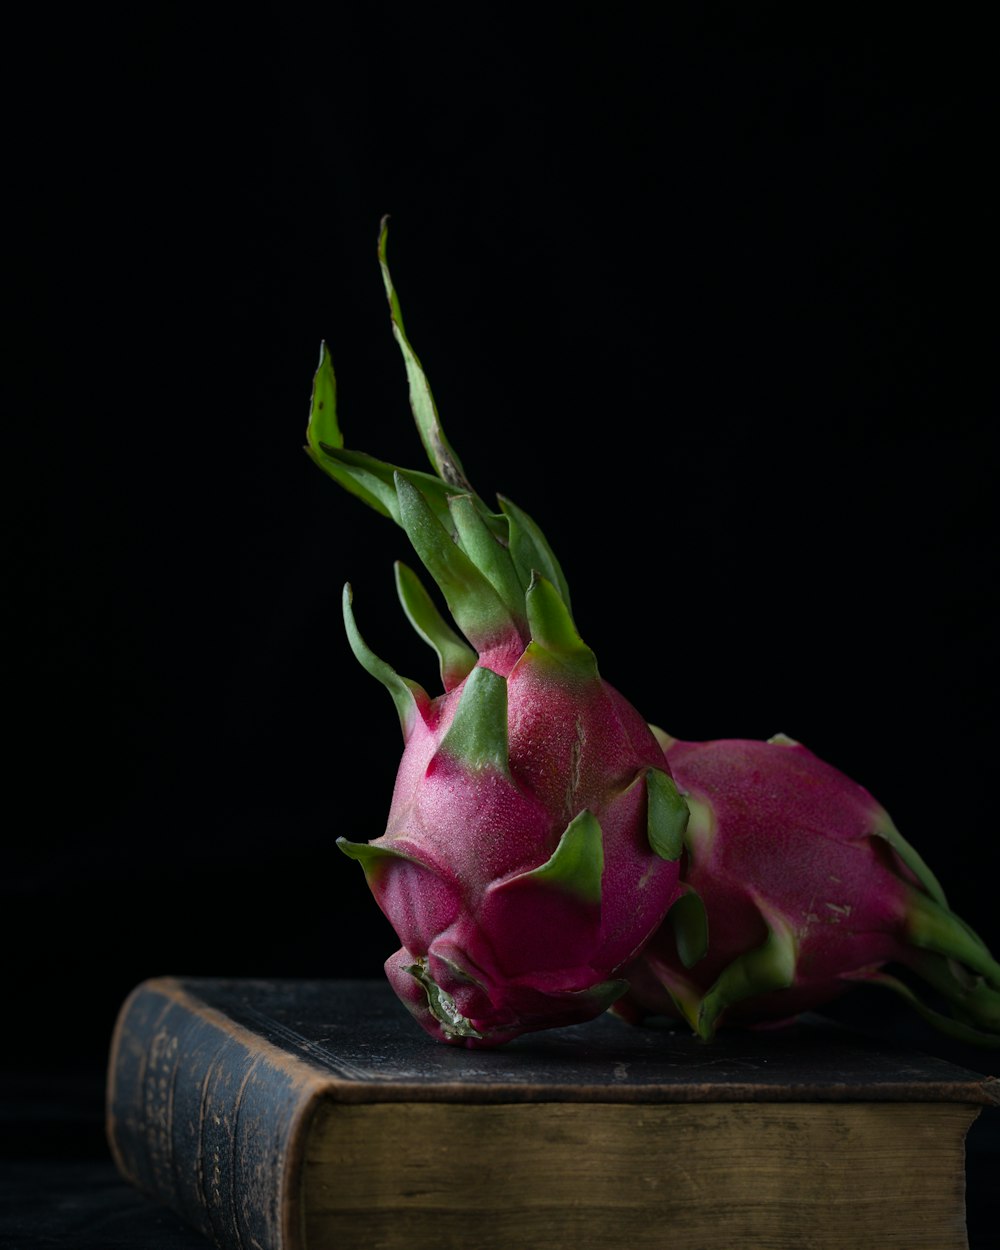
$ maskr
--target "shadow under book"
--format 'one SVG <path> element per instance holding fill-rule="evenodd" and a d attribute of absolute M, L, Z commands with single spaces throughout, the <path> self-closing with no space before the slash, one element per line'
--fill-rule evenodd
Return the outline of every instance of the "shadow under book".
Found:
<path fill-rule="evenodd" d="M 351 1250 L 355 1247 L 511 1249 L 515 1247 L 725 1250 L 735 1246 L 965 1248 L 965 1135 L 982 1107 L 1000 1102 L 1000 1081 L 935 1058 L 871 1040 L 814 1017 L 782 1032 L 722 1034 L 711 1046 L 668 1028 L 633 1028 L 607 1015 L 585 1025 L 524 1036 L 493 1052 L 441 1046 L 424 1035 L 384 982 L 160 978 L 139 984 L 121 1008 L 110 1055 L 107 1107 L 109 1141 L 121 1174 L 228 1250 Z"/>

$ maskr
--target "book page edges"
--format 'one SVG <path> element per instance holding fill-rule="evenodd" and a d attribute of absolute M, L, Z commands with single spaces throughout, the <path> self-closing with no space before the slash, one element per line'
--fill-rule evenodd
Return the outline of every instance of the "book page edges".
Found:
<path fill-rule="evenodd" d="M 473 1226 L 477 1250 L 505 1250 L 513 1244 L 546 1244 L 554 1250 L 589 1250 L 613 1240 L 639 1250 L 660 1250 L 666 1228 L 678 1245 L 806 1245 L 835 1250 L 849 1244 L 880 1244 L 900 1250 L 926 1245 L 938 1250 L 965 1248 L 963 1151 L 965 1135 L 981 1108 L 961 1103 L 911 1104 L 721 1104 L 588 1107 L 565 1102 L 546 1105 L 432 1106 L 423 1104 L 360 1107 L 326 1104 L 315 1122 L 307 1157 L 303 1203 L 308 1246 L 377 1244 L 395 1248 L 458 1244 Z"/>

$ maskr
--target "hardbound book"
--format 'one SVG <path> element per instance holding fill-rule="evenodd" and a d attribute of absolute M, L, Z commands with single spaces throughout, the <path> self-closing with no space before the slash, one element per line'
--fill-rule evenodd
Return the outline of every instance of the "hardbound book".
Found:
<path fill-rule="evenodd" d="M 450 1250 L 608 1250 L 612 1247 L 700 1250 L 861 1248 L 950 1250 L 966 1246 L 964 1138 L 982 1106 L 1000 1103 L 1000 1080 L 809 1017 L 785 1030 L 721 1033 L 710 1045 L 669 1026 L 633 1027 L 608 1014 L 583 1025 L 525 1035 L 493 1051 L 445 1046 L 426 1037 L 385 982 L 159 978 L 137 985 L 120 1010 L 109 1057 L 107 1135 L 118 1167 L 127 1180 L 180 1214 L 217 1246 L 233 1250 L 351 1250 L 362 1247 Z"/>

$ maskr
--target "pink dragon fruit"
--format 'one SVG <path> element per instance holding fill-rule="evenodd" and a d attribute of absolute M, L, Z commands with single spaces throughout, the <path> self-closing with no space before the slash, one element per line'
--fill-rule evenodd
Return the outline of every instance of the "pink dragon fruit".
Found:
<path fill-rule="evenodd" d="M 965 1041 L 1000 1046 L 1000 967 L 981 940 L 950 910 L 938 881 L 869 792 L 802 746 L 781 735 L 768 741 L 729 740 L 683 742 L 656 731 L 690 813 L 682 865 L 683 892 L 628 976 L 631 990 L 612 1010 L 633 1022 L 657 1013 L 683 1017 L 700 1037 L 710 1040 L 719 1024 L 775 1025 L 827 1003 L 858 982 L 875 983 L 897 991 L 936 1027 Z M 924 1002 L 911 982 L 922 979 L 951 1015 Z M 884 969 L 898 963 L 903 980 Z"/>
<path fill-rule="evenodd" d="M 344 448 L 335 408 L 335 380 L 325 346 L 314 381 L 307 449 L 315 462 L 339 483 L 402 526 L 472 649 L 454 632 L 413 570 L 397 564 L 397 592 L 412 626 L 437 651 L 444 693 L 434 698 L 371 653 L 355 625 L 349 585 L 342 599 L 347 633 L 356 658 L 390 691 L 398 712 L 405 744 L 384 835 L 368 843 L 337 839 L 341 850 L 362 864 L 369 886 L 403 945 L 385 964 L 388 980 L 422 1026 L 439 1041 L 472 1047 L 496 1046 L 522 1033 L 593 1018 L 628 989 L 619 974 L 655 931 L 678 893 L 679 860 L 687 814 L 655 736 L 639 713 L 600 676 L 594 656 L 575 630 L 564 576 L 538 526 L 506 498 L 494 513 L 476 496 L 443 433 L 422 367 L 409 344 L 386 262 L 384 221 L 378 251 L 396 338 L 403 353 L 414 417 L 435 474 L 404 470 Z"/>

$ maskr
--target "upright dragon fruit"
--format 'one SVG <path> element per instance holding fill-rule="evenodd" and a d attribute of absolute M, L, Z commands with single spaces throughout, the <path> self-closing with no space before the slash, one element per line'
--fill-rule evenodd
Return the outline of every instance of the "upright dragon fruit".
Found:
<path fill-rule="evenodd" d="M 383 220 L 378 251 L 395 336 L 403 353 L 414 416 L 434 473 L 404 470 L 345 448 L 336 415 L 334 374 L 324 346 L 314 382 L 306 450 L 335 481 L 402 526 L 467 642 L 452 629 L 413 570 L 397 563 L 396 586 L 404 611 L 417 632 L 437 652 L 444 693 L 433 698 L 373 654 L 358 632 L 347 585 L 342 604 L 348 637 L 358 661 L 387 688 L 396 705 L 405 741 L 385 833 L 370 843 L 337 839 L 342 851 L 362 864 L 369 886 L 403 945 L 385 964 L 389 981 L 423 1027 L 438 1040 L 470 1047 L 495 1046 L 525 1032 L 581 1021 L 598 1015 L 628 988 L 619 971 L 637 955 L 676 897 L 686 811 L 656 738 L 640 713 L 600 676 L 595 657 L 574 628 L 565 578 L 538 525 L 506 498 L 494 513 L 477 497 L 445 436 L 422 368 L 409 343 L 386 262 L 386 228 Z"/>
<path fill-rule="evenodd" d="M 981 940 L 950 910 L 939 882 L 869 792 L 801 745 L 781 735 L 769 741 L 727 740 L 685 743 L 658 732 L 675 779 L 690 808 L 683 862 L 683 892 L 628 976 L 631 991 L 613 1010 L 633 1022 L 654 1014 L 681 1015 L 702 1038 L 710 1040 L 720 1023 L 780 1025 L 804 1010 L 820 1007 L 860 981 L 896 990 L 936 1027 L 966 1041 L 1000 1047 L 1000 967 Z M 913 986 L 922 978 L 943 1010 L 924 1002 Z M 885 969 L 900 964 L 900 977 Z"/>

